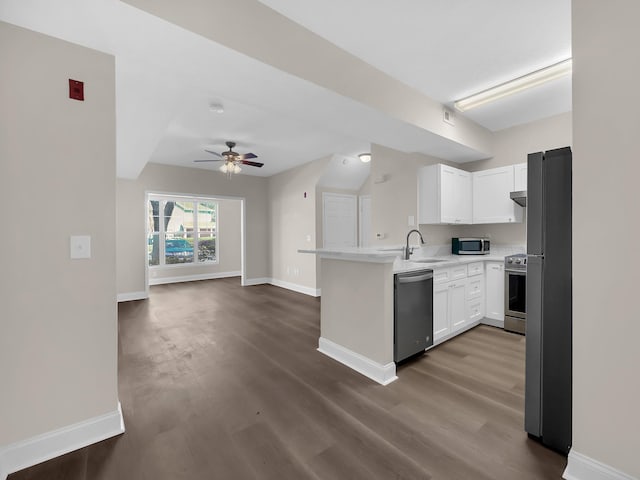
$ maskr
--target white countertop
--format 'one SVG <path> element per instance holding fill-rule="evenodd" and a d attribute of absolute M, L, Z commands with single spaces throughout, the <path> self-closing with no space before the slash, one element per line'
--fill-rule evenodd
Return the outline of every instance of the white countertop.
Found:
<path fill-rule="evenodd" d="M 342 248 L 331 248 L 301 249 L 297 251 L 300 253 L 310 253 L 319 255 L 322 258 L 326 258 L 377 263 L 392 263 L 396 258 L 402 254 L 401 249 L 393 248 L 372 248 L 350 247 L 344 247 Z"/>
<path fill-rule="evenodd" d="M 305 249 L 297 250 L 301 253 L 307 253 L 318 254 L 321 258 L 380 263 L 393 263 L 393 273 L 400 273 L 419 270 L 447 268 L 452 266 L 471 263 L 479 261 L 504 261 L 505 255 L 496 254 L 486 255 L 437 255 L 425 256 L 421 249 L 417 249 L 410 260 L 402 260 L 402 247 L 390 247 L 368 248 L 353 247 L 349 248 L 329 248 Z M 418 260 L 442 260 L 437 262 L 422 262 Z"/>

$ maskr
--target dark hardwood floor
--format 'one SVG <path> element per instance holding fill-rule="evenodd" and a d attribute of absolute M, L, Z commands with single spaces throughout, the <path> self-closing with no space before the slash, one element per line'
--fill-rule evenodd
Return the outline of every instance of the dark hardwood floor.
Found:
<path fill-rule="evenodd" d="M 11 475 L 9 480 L 206 479 L 396 479 L 497 480 L 560 479 L 566 459 L 529 439 L 523 430 L 524 337 L 486 326 L 477 327 L 398 368 L 399 379 L 385 388 L 317 352 L 320 300 L 271 286 L 240 287 L 239 278 L 232 278 L 152 287 L 150 300 L 119 304 L 119 392 L 127 433 Z"/>

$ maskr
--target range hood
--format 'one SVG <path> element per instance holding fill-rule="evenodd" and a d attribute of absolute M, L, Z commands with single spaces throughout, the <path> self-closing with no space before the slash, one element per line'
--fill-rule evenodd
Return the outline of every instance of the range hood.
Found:
<path fill-rule="evenodd" d="M 527 199 L 527 191 L 525 190 L 523 191 L 518 191 L 510 192 L 510 198 L 519 205 L 523 207 L 526 207 Z"/>

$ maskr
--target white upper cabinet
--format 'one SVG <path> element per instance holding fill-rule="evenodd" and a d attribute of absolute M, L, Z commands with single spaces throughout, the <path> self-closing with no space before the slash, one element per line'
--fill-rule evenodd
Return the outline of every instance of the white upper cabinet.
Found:
<path fill-rule="evenodd" d="M 472 175 L 468 172 L 441 164 L 419 168 L 418 188 L 419 204 L 419 224 L 472 224 Z"/>
<path fill-rule="evenodd" d="M 510 199 L 510 192 L 514 190 L 514 165 L 480 171 L 473 173 L 473 223 L 509 223 L 522 221 L 522 208 Z"/>
<path fill-rule="evenodd" d="M 522 163 L 514 165 L 514 191 L 522 191 L 527 190 L 527 163 Z"/>

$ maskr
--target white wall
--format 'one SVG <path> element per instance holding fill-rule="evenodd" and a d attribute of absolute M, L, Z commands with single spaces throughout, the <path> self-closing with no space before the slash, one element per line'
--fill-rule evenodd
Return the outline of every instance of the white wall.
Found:
<path fill-rule="evenodd" d="M 640 105 L 640 57 L 636 49 L 640 42 L 640 3 L 636 0 L 582 0 L 573 2 L 573 178 L 573 445 L 572 450 L 618 469 L 640 479 L 640 375 L 637 370 L 640 365 L 640 317 L 636 303 L 640 257 L 628 249 L 640 236 L 640 204 L 638 200 L 638 181 L 640 177 L 638 109 Z"/>
<path fill-rule="evenodd" d="M 520 163 L 526 163 L 528 154 L 572 145 L 572 116 L 569 112 L 495 132 L 494 137 L 494 156 L 490 159 L 467 163 L 460 166 L 463 170 L 476 171 L 500 167 Z M 522 223 L 460 226 L 457 230 L 459 235 L 473 237 L 479 236 L 483 237 L 487 236 L 491 238 L 493 245 L 526 245 L 526 215 Z"/>
<path fill-rule="evenodd" d="M 417 190 L 417 174 L 420 167 L 436 163 L 454 164 L 435 157 L 431 157 L 421 154 L 406 154 L 393 149 L 373 144 L 372 151 L 371 172 L 370 177 L 372 181 L 370 192 L 372 196 L 372 232 L 374 237 L 371 242 L 371 246 L 398 245 L 405 243 L 408 231 L 418 226 L 409 226 L 407 217 L 412 216 L 417 220 L 418 195 Z M 451 242 L 451 237 L 456 236 L 457 226 L 442 225 L 420 225 L 420 230 L 427 245 L 443 245 Z M 376 239 L 377 232 L 385 235 L 385 239 Z M 377 183 L 381 177 L 386 177 L 385 182 Z M 412 243 L 417 240 L 413 238 Z"/>
<path fill-rule="evenodd" d="M 468 171 L 476 171 L 499 167 L 526 162 L 528 154 L 572 145 L 572 115 L 570 111 L 562 114 L 494 132 L 493 158 L 463 164 L 461 168 Z"/>
<path fill-rule="evenodd" d="M 115 65 L 111 56 L 0 22 L 0 63 L 2 71 L 0 87 L 0 201 L 4 206 L 4 222 L 12 227 L 2 235 L 2 267 L 0 340 L 0 447 L 104 414 L 116 411 L 118 406 L 117 373 L 117 332 L 115 250 Z M 91 235 L 91 259 L 70 260 L 69 239 L 71 235 Z M 68 95 L 68 78 L 85 81 L 85 102 L 70 100 Z"/>
<path fill-rule="evenodd" d="M 240 174 L 230 178 L 219 172 L 200 169 L 148 164 L 137 180 L 117 179 L 117 280 L 118 294 L 122 296 L 138 292 L 144 292 L 146 288 L 145 270 L 147 261 L 145 192 L 176 193 L 225 197 L 244 197 L 246 212 L 246 268 L 247 280 L 269 277 L 269 237 L 267 179 Z"/>
<path fill-rule="evenodd" d="M 287 171 L 269 178 L 269 223 L 271 230 L 270 255 L 270 275 L 276 282 L 284 282 L 315 291 L 319 287 L 316 274 L 318 266 L 315 255 L 298 253 L 298 249 L 312 249 L 316 247 L 317 239 L 316 184 L 326 169 L 331 157 L 326 157 Z"/>

